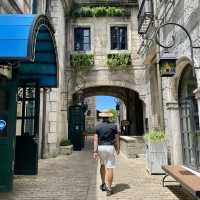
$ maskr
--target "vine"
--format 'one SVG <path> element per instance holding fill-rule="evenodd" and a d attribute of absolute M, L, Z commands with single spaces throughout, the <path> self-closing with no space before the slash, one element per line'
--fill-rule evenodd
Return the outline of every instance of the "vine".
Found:
<path fill-rule="evenodd" d="M 87 71 L 91 70 L 91 69 L 94 65 L 94 55 L 92 54 L 72 54 L 70 57 L 71 66 L 73 67 L 75 71 Z"/>
<path fill-rule="evenodd" d="M 108 54 L 107 57 L 107 64 L 108 66 L 111 71 L 124 70 L 128 70 L 131 65 L 131 55 L 126 53 L 119 53 L 117 54 Z"/>
<path fill-rule="evenodd" d="M 119 7 L 115 7 L 107 6 L 108 7 L 102 6 L 96 7 L 86 6 L 82 6 L 84 7 L 80 7 L 72 11 L 72 16 L 75 17 L 108 17 L 125 17 L 130 16 L 130 14 L 127 9 Z"/>

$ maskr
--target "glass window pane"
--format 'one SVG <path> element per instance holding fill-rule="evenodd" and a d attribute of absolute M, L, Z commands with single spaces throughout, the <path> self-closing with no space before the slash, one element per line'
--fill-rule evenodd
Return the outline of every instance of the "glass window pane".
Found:
<path fill-rule="evenodd" d="M 90 30 L 88 29 L 83 29 L 84 38 L 85 37 L 89 37 L 90 33 Z"/>
<path fill-rule="evenodd" d="M 18 101 L 17 104 L 17 117 L 22 117 L 22 101 Z"/>
<path fill-rule="evenodd" d="M 16 125 L 16 134 L 17 136 L 21 136 L 22 128 L 22 120 L 20 119 L 18 119 Z"/>
<path fill-rule="evenodd" d="M 24 122 L 24 135 L 29 136 L 34 136 L 34 119 L 25 119 Z"/>
<path fill-rule="evenodd" d="M 90 28 L 75 28 L 74 31 L 74 50 L 77 51 L 85 51 L 90 50 Z M 88 43 L 88 45 L 85 45 L 85 43 Z"/>
<path fill-rule="evenodd" d="M 35 101 L 26 101 L 25 104 L 25 117 L 34 117 L 35 115 Z"/>
<path fill-rule="evenodd" d="M 85 51 L 89 51 L 90 50 L 90 46 L 87 42 L 85 45 L 84 43 L 84 49 Z"/>
<path fill-rule="evenodd" d="M 89 45 L 90 41 L 90 38 L 88 37 L 84 37 L 84 43 L 88 43 Z"/>
<path fill-rule="evenodd" d="M 26 94 L 26 98 L 35 98 L 36 89 L 34 88 L 26 88 L 26 92 L 25 96 Z"/>

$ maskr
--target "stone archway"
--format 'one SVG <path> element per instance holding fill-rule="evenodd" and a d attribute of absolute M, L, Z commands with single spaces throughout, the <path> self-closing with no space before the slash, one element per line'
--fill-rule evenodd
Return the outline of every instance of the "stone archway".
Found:
<path fill-rule="evenodd" d="M 83 87 L 76 87 L 76 89 L 73 93 L 73 98 L 75 103 L 76 102 L 77 104 L 77 99 L 76 97 L 79 90 L 81 89 L 83 92 L 84 97 L 99 96 L 111 96 L 116 97 L 122 100 L 126 106 L 127 114 L 127 119 L 130 123 L 129 132 L 129 134 L 127 135 L 140 136 L 144 134 L 144 116 L 145 104 L 140 98 L 138 92 L 135 91 L 128 88 L 116 86 L 110 86 L 106 85 L 96 86 L 93 85 L 92 87 L 87 87 L 86 85 L 83 89 Z"/>

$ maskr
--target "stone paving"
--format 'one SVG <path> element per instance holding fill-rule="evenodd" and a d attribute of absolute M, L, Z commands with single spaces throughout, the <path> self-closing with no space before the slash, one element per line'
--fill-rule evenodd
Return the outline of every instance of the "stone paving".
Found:
<path fill-rule="evenodd" d="M 105 198 L 105 194 L 101 195 L 102 197 L 97 200 L 155 200 L 195 200 L 195 199 L 176 183 L 170 183 L 171 187 L 162 187 L 161 180 L 163 176 L 161 175 L 149 175 L 145 168 L 145 162 L 144 158 L 127 159 L 122 156 L 119 157 L 118 165 L 115 170 L 115 177 L 113 186 L 113 190 L 114 194 L 110 197 Z"/>
<path fill-rule="evenodd" d="M 144 158 L 131 159 L 127 159 L 122 156 L 119 156 L 119 160 L 115 172 L 115 177 L 113 187 L 114 194 L 110 197 L 106 197 L 105 192 L 99 191 L 100 179 L 99 172 L 97 163 L 91 159 L 92 152 L 91 147 L 91 140 L 88 148 L 79 152 L 75 152 L 70 156 L 59 156 L 56 158 L 48 159 L 39 161 L 39 172 L 38 176 L 16 176 L 14 182 L 14 191 L 11 193 L 0 194 L 0 200 L 159 200 L 196 200 L 191 196 L 182 188 L 177 185 L 163 188 L 161 185 L 161 180 L 162 176 L 155 175 L 151 177 L 146 171 Z"/>

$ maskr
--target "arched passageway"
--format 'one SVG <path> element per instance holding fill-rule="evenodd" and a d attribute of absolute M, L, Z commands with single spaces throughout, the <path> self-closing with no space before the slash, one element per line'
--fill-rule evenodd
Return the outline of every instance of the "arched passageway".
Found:
<path fill-rule="evenodd" d="M 77 104 L 80 102 L 81 98 L 86 98 L 94 96 L 112 96 L 122 100 L 120 101 L 124 102 L 124 104 L 126 108 L 126 118 L 129 122 L 128 134 L 126 135 L 135 136 L 139 136 L 143 135 L 144 131 L 144 110 L 145 105 L 143 101 L 139 98 L 139 94 L 137 92 L 127 88 L 114 86 L 96 86 L 94 87 L 90 87 L 81 89 L 83 97 L 80 98 L 80 90 L 75 92 L 73 95 L 73 104 Z"/>

